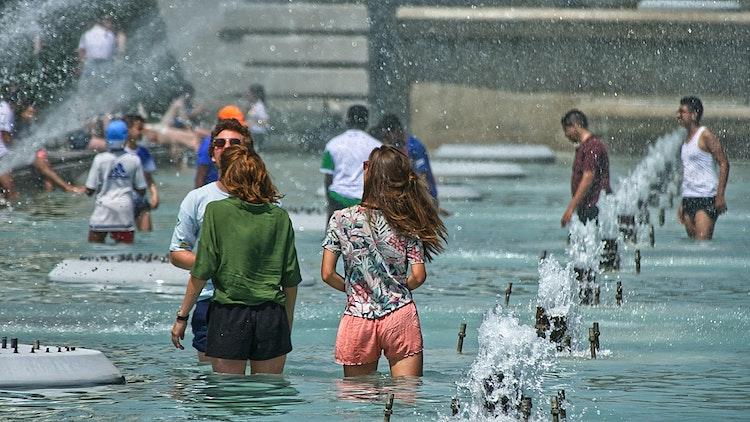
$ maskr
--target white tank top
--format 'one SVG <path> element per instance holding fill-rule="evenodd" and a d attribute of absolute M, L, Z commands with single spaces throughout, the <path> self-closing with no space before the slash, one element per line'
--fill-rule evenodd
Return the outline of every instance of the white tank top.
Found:
<path fill-rule="evenodd" d="M 701 126 L 688 141 L 681 146 L 681 158 L 683 166 L 683 174 L 682 189 L 683 197 L 695 198 L 698 197 L 712 197 L 716 196 L 718 183 L 718 178 L 714 163 L 713 156 L 699 147 L 699 141 L 700 137 L 706 128 Z"/>

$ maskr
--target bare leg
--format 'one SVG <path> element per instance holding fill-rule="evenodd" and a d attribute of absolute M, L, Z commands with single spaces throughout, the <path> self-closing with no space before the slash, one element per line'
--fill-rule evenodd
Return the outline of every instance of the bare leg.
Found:
<path fill-rule="evenodd" d="M 698 240 L 711 240 L 713 234 L 715 221 L 703 210 L 698 210 L 695 215 L 693 222 L 694 226 L 694 238 Z"/>
<path fill-rule="evenodd" d="M 15 185 L 10 171 L 4 174 L 0 174 L 0 193 L 5 195 L 8 200 L 13 201 L 18 199 L 19 195 L 15 188 Z"/>
<path fill-rule="evenodd" d="M 208 363 L 212 361 L 211 358 L 207 357 L 205 354 L 205 352 L 202 352 L 198 351 L 197 354 L 198 361 L 201 363 Z"/>
<path fill-rule="evenodd" d="M 283 355 L 278 357 L 266 360 L 255 361 L 251 361 L 251 374 L 281 374 L 283 371 L 285 365 L 286 355 Z"/>
<path fill-rule="evenodd" d="M 681 215 L 680 221 L 685 227 L 687 235 L 691 239 L 695 238 L 695 231 L 696 231 L 694 219 L 690 217 L 688 213 L 684 212 Z"/>
<path fill-rule="evenodd" d="M 88 237 L 88 241 L 92 243 L 104 243 L 105 241 L 107 232 L 99 232 L 89 231 Z"/>
<path fill-rule="evenodd" d="M 137 226 L 140 231 L 148 231 L 148 232 L 152 231 L 152 223 L 150 213 L 149 211 L 143 211 L 138 217 L 136 222 Z"/>
<path fill-rule="evenodd" d="M 215 373 L 232 374 L 245 375 L 246 368 L 247 364 L 247 360 L 236 360 L 216 358 L 212 358 L 211 361 L 214 374 Z"/>
<path fill-rule="evenodd" d="M 419 377 L 423 375 L 423 354 L 421 351 L 420 353 L 402 358 L 389 359 L 390 368 L 392 377 L 399 377 L 406 376 Z"/>
<path fill-rule="evenodd" d="M 368 375 L 375 373 L 377 371 L 378 361 L 375 362 L 361 365 L 343 365 L 344 373 L 344 377 L 350 377 Z"/>

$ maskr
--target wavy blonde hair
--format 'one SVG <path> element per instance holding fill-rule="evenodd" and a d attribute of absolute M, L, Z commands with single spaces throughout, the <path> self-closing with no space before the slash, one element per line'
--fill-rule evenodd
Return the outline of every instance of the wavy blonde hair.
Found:
<path fill-rule="evenodd" d="M 231 195 L 250 203 L 271 203 L 276 202 L 283 197 L 274 185 L 263 161 L 259 155 L 245 147 L 233 145 L 224 149 L 221 156 L 221 182 Z"/>
<path fill-rule="evenodd" d="M 401 150 L 391 146 L 382 146 L 371 151 L 364 179 L 363 206 L 380 210 L 392 228 L 401 235 L 421 240 L 424 246 L 425 258 L 430 261 L 434 255 L 443 251 L 447 234 L 445 226 L 439 216 L 437 205 L 429 192 L 426 182 L 413 171 L 410 160 Z"/>

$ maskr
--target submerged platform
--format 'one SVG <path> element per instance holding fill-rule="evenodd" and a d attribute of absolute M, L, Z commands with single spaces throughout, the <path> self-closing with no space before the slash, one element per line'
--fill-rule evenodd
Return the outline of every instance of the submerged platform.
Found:
<path fill-rule="evenodd" d="M 481 144 L 444 144 L 437 148 L 433 155 L 436 159 L 447 160 L 469 160 L 492 161 L 535 163 L 553 163 L 556 158 L 555 154 L 548 146 L 542 145 L 506 144 L 483 145 Z"/>
<path fill-rule="evenodd" d="M 6 348 L 0 348 L 0 389 L 39 389 L 94 386 L 125 383 L 124 377 L 102 352 L 91 349 L 42 344 L 37 348 L 30 344 L 18 344 L 16 348 L 11 348 L 9 342 Z"/>
<path fill-rule="evenodd" d="M 480 161 L 443 161 L 434 160 L 432 164 L 433 173 L 436 177 L 441 178 L 464 177 L 469 178 L 520 178 L 526 175 L 523 169 L 519 165 L 512 163 L 504 163 Z"/>
<path fill-rule="evenodd" d="M 79 283 L 91 283 L 107 285 L 132 284 L 138 284 L 143 287 L 167 285 L 176 286 L 186 286 L 189 276 L 189 272 L 172 265 L 165 256 L 158 256 L 148 255 L 136 256 L 130 255 L 124 255 L 89 257 L 84 257 L 77 259 L 66 259 L 56 265 L 48 275 L 48 280 L 54 282 Z"/>

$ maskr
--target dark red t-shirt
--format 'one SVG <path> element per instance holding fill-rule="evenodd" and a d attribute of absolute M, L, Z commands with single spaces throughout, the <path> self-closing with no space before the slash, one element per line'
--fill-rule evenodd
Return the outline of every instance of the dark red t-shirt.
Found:
<path fill-rule="evenodd" d="M 605 144 L 598 137 L 592 136 L 583 143 L 577 147 L 573 164 L 573 170 L 571 180 L 571 187 L 572 195 L 574 195 L 581 181 L 585 171 L 592 171 L 594 175 L 594 180 L 591 187 L 579 205 L 579 208 L 586 208 L 595 206 L 599 198 L 601 189 L 611 194 L 609 175 L 609 167 L 608 156 Z"/>

